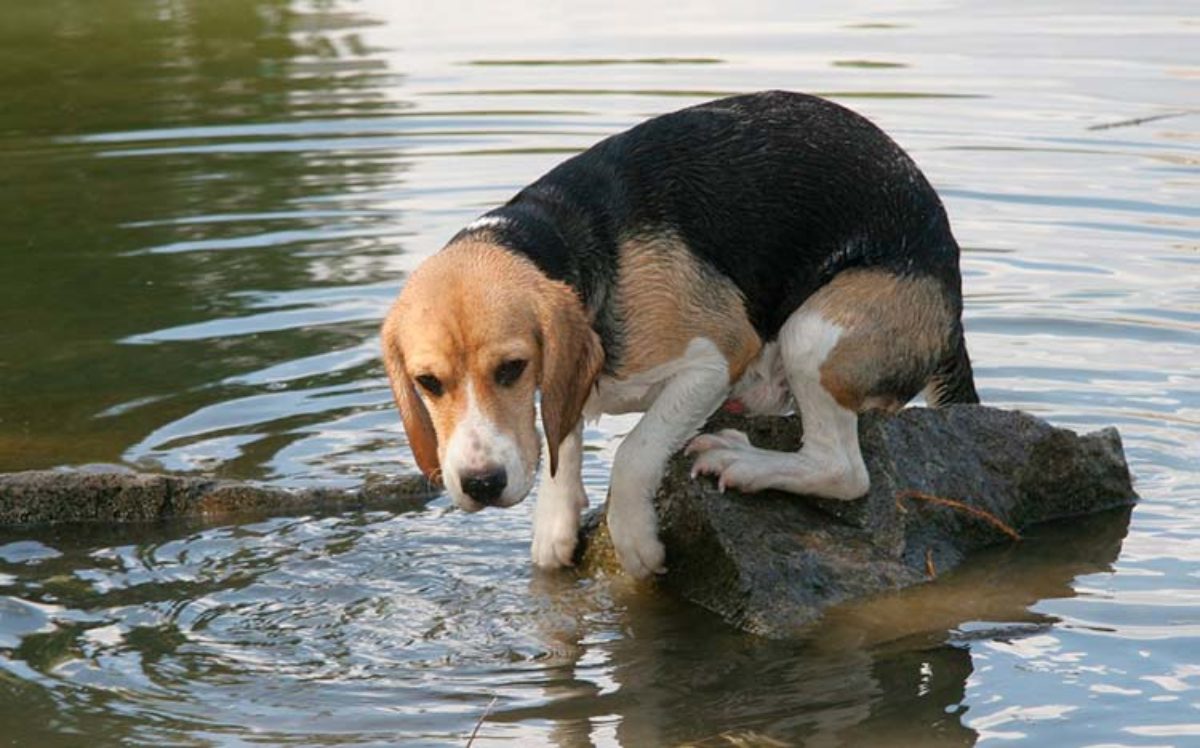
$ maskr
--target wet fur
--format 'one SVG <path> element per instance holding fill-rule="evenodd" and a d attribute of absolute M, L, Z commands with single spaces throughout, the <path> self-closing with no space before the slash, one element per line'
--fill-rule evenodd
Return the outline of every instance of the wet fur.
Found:
<path fill-rule="evenodd" d="M 557 446 L 576 425 L 604 357 L 601 346 L 572 289 L 545 277 L 528 260 L 491 244 L 463 240 L 437 254 L 415 271 L 385 320 L 382 332 L 385 366 L 419 468 L 432 479 L 452 482 L 455 477 L 443 475 L 442 464 L 447 445 L 467 409 L 468 383 L 477 396 L 481 412 L 516 442 L 522 458 L 522 477 L 530 482 L 537 465 L 540 447 L 534 426 L 534 392 L 541 388 L 543 428 L 551 443 L 551 468 L 557 468 Z M 492 380 L 496 365 L 508 359 L 528 359 L 532 364 L 514 387 L 498 389 Z M 434 374 L 444 385 L 446 393 L 435 399 L 418 394 L 413 380 L 423 374 Z"/>
<path fill-rule="evenodd" d="M 939 198 L 909 157 L 879 129 L 855 113 L 816 97 L 777 91 L 723 99 L 653 118 L 562 163 L 506 203 L 469 225 L 412 275 L 383 328 L 387 369 L 418 465 L 432 476 L 444 467 L 447 440 L 476 447 L 459 429 L 471 406 L 498 441 L 515 444 L 529 481 L 538 458 L 532 404 L 539 388 L 551 470 L 543 479 L 533 549 L 535 561 L 549 567 L 569 562 L 582 496 L 579 472 L 581 412 L 646 412 L 621 446 L 613 466 L 609 525 L 622 563 L 637 577 L 661 570 L 663 558 L 650 501 L 668 456 L 685 442 L 731 391 L 766 410 L 788 405 L 793 395 L 805 420 L 806 442 L 798 455 L 757 450 L 737 434 L 706 435 L 692 442 L 698 471 L 718 475 L 720 484 L 751 491 L 769 487 L 849 499 L 867 490 L 855 425 L 858 411 L 871 407 L 899 408 L 925 386 L 933 404 L 977 401 L 962 332 L 959 251 Z M 534 363 L 518 387 L 497 389 L 490 376 L 498 360 L 525 355 Z M 422 371 L 433 371 L 452 386 L 435 404 L 412 385 Z M 487 458 L 487 447 L 457 449 L 452 458 L 463 464 Z M 557 474 L 559 449 L 566 455 L 568 475 Z M 456 502 L 473 508 L 446 475 Z"/>

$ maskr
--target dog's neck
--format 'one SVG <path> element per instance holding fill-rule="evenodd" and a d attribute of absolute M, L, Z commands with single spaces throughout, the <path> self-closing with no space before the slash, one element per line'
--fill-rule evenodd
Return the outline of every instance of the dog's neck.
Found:
<path fill-rule="evenodd" d="M 620 343 L 619 326 L 611 300 L 617 276 L 619 238 L 604 219 L 585 219 L 589 214 L 560 193 L 549 191 L 543 193 L 526 190 L 504 206 L 490 211 L 466 226 L 452 239 L 447 248 L 467 242 L 485 242 L 528 260 L 547 278 L 564 283 L 575 291 L 595 330 L 612 356 L 618 354 Z"/>

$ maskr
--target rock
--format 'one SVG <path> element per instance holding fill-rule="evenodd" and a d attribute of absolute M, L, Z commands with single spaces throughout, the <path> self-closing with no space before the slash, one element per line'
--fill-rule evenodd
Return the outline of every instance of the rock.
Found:
<path fill-rule="evenodd" d="M 660 584 L 747 631 L 774 638 L 797 635 L 834 604 L 924 582 L 959 565 L 972 551 L 998 543 L 1014 542 L 1007 532 L 1019 533 L 1036 524 L 1129 505 L 1137 501 L 1117 431 L 1111 427 L 1082 437 L 1027 414 L 962 404 L 941 409 L 910 408 L 895 414 L 867 413 L 859 420 L 860 443 L 871 478 L 871 491 L 862 499 L 844 503 L 771 491 L 753 495 L 718 492 L 712 479 L 690 479 L 691 457 L 675 455 L 655 499 L 669 569 Z M 799 417 L 748 418 L 718 414 L 705 429 L 739 428 L 758 446 L 782 450 L 797 450 L 802 434 Z M 602 508 L 585 517 L 577 559 L 584 573 L 617 572 Z"/>
<path fill-rule="evenodd" d="M 440 492 L 419 475 L 374 481 L 353 489 L 320 488 L 288 489 L 197 477 L 142 473 L 110 468 L 101 470 L 49 470 L 0 474 L 0 525 L 99 521 L 108 522 L 155 521 L 170 518 L 194 516 L 212 517 L 245 514 L 269 515 L 318 510 L 329 511 L 364 508 L 404 508 L 420 506 Z"/>

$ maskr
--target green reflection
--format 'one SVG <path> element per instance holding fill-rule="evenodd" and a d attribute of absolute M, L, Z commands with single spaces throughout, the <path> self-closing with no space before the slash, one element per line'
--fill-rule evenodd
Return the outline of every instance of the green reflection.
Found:
<path fill-rule="evenodd" d="M 172 2 L 62 0 L 36 3 L 7 3 L 0 13 L 0 157 L 5 173 L 0 186 L 0 404 L 0 471 L 69 463 L 118 460 L 130 444 L 171 418 L 187 413 L 203 395 L 97 420 L 94 415 L 114 406 L 188 391 L 273 361 L 284 361 L 359 342 L 372 333 L 373 324 L 347 324 L 335 333 L 325 330 L 136 346 L 117 342 L 132 335 L 245 313 L 254 303 L 243 291 L 310 288 L 317 276 L 327 285 L 380 280 L 383 246 L 396 231 L 394 218 L 347 207 L 343 218 L 304 215 L 302 202 L 395 181 L 400 167 L 395 150 L 349 159 L 332 152 L 211 153 L 103 159 L 111 144 L 84 141 L 74 136 L 120 132 L 133 142 L 143 130 L 243 123 L 288 122 L 293 137 L 304 133 L 304 123 L 329 117 L 389 114 L 398 109 L 379 89 L 394 78 L 362 41 L 359 31 L 374 22 L 337 3 L 276 0 L 179 0 Z M 200 251 L 168 256 L 134 256 L 140 249 L 198 239 L 220 242 L 280 230 L 270 213 L 294 210 L 283 228 L 309 241 L 230 251 Z M 239 218 L 219 223 L 202 220 L 217 213 Z M 322 240 L 320 232 L 333 224 L 337 238 Z M 354 253 L 354 265 L 338 267 L 347 251 Z M 188 135 L 190 144 L 211 142 L 203 135 Z M 166 219 L 201 218 L 172 226 Z"/>

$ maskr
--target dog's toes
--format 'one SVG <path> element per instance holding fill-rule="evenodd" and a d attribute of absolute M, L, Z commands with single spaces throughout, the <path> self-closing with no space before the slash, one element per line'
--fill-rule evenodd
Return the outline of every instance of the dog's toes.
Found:
<path fill-rule="evenodd" d="M 756 465 L 752 459 L 733 459 L 721 470 L 718 480 L 718 490 L 723 493 L 727 490 L 733 490 L 745 493 L 752 493 L 758 490 L 757 481 L 761 474 L 760 466 Z"/>
<path fill-rule="evenodd" d="M 535 510 L 534 535 L 531 550 L 532 561 L 538 566 L 545 569 L 554 569 L 573 565 L 574 551 L 578 541 L 578 532 L 579 520 L 578 513 L 557 503 L 548 503 L 538 506 Z"/>
<path fill-rule="evenodd" d="M 722 474 L 730 464 L 736 460 L 739 454 L 737 450 L 726 448 L 714 448 L 702 452 L 694 461 L 691 471 L 691 477 L 694 479 L 700 475 L 709 475 L 718 476 Z"/>
<path fill-rule="evenodd" d="M 701 434 L 692 439 L 685 449 L 685 454 L 690 454 L 715 449 L 729 449 L 750 445 L 748 437 L 742 432 L 735 429 L 725 429 L 718 432 Z"/>
<path fill-rule="evenodd" d="M 665 562 L 665 548 L 657 538 L 652 537 L 638 539 L 634 542 L 623 547 L 615 545 L 618 558 L 625 572 L 635 579 L 644 579 L 666 573 Z"/>
<path fill-rule="evenodd" d="M 666 572 L 665 563 L 665 549 L 657 536 L 656 524 L 652 507 L 648 507 L 648 517 L 622 517 L 620 512 L 610 512 L 608 520 L 610 534 L 617 557 L 624 571 L 635 579 L 643 579 Z"/>
<path fill-rule="evenodd" d="M 574 552 L 577 545 L 577 537 L 574 533 L 569 536 L 558 538 L 552 543 L 552 551 L 559 565 L 563 567 L 574 566 Z"/>
<path fill-rule="evenodd" d="M 532 561 L 539 567 L 545 569 L 554 569 L 573 566 L 575 548 L 577 544 L 577 537 L 575 533 L 565 533 L 555 536 L 535 536 L 531 549 Z"/>
<path fill-rule="evenodd" d="M 701 474 L 717 476 L 717 489 L 723 494 L 726 490 L 736 490 L 743 493 L 754 493 L 770 485 L 771 476 L 782 468 L 780 464 L 782 457 L 751 448 L 737 449 L 718 449 L 705 452 L 698 457 L 692 468 L 693 477 Z"/>

